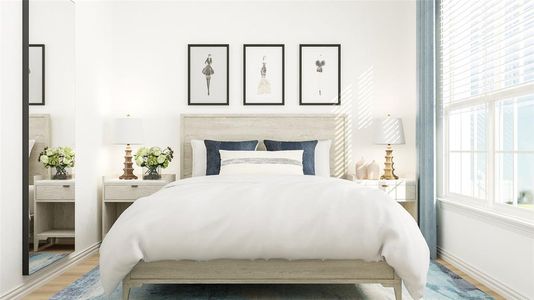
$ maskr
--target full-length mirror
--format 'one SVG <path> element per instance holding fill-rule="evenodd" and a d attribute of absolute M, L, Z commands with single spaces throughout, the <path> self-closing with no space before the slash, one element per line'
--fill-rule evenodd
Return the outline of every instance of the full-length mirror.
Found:
<path fill-rule="evenodd" d="M 24 249 L 29 249 L 24 261 L 29 264 L 23 268 L 24 273 L 32 274 L 62 259 L 74 251 L 75 225 L 74 221 L 75 203 L 75 174 L 74 97 L 75 97 L 74 2 L 70 0 L 30 0 L 28 19 L 29 30 L 28 69 L 28 113 L 27 117 L 28 139 L 28 166 L 25 171 L 28 181 L 27 213 L 28 219 L 27 230 L 23 234 Z"/>

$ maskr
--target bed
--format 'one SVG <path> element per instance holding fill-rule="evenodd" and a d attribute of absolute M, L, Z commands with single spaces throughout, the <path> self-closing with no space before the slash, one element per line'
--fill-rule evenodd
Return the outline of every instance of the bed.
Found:
<path fill-rule="evenodd" d="M 237 140 L 258 139 L 299 140 L 314 139 L 331 139 L 330 163 L 332 177 L 343 177 L 347 170 L 348 137 L 346 116 L 337 114 L 303 115 L 285 115 L 181 115 L 181 180 L 171 184 L 152 199 L 139 199 L 120 217 L 103 242 L 101 250 L 101 267 L 104 289 L 108 293 L 114 289 L 118 278 L 122 278 L 123 299 L 128 299 L 131 288 L 147 284 L 237 284 L 271 284 L 275 283 L 292 284 L 340 284 L 379 283 L 386 287 L 393 287 L 396 300 L 402 299 L 402 276 L 385 260 L 390 259 L 408 282 L 407 287 L 414 298 L 421 298 L 428 267 L 428 249 L 413 219 L 379 190 L 356 190 L 351 182 L 332 178 L 310 178 L 316 176 L 302 176 L 298 178 L 219 178 L 225 176 L 205 176 L 186 179 L 191 176 L 191 139 Z M 180 222 L 179 218 L 163 218 L 164 211 L 149 211 L 155 207 L 154 201 L 171 205 L 178 205 L 186 200 L 173 201 L 171 195 L 182 194 L 196 184 L 199 190 L 211 192 L 224 198 L 224 191 L 255 184 L 254 190 L 264 195 L 271 193 L 269 201 L 284 200 L 283 191 L 270 191 L 265 182 L 282 190 L 290 183 L 311 194 L 302 196 L 308 199 L 313 195 L 334 185 L 340 185 L 344 191 L 330 190 L 328 195 L 333 196 L 354 193 L 372 194 L 374 198 L 385 198 L 378 202 L 387 209 L 388 213 L 379 213 L 382 220 L 399 218 L 404 227 L 400 231 L 389 225 L 392 242 L 383 244 L 378 238 L 373 238 L 372 230 L 353 235 L 357 245 L 362 239 L 389 254 L 383 259 L 361 253 L 365 259 L 344 259 L 346 253 L 332 255 L 333 259 L 324 257 L 330 246 L 315 242 L 310 253 L 300 254 L 310 249 L 300 248 L 296 257 L 282 249 L 288 245 L 296 249 L 310 238 L 306 233 L 287 240 L 287 244 L 270 243 L 262 246 L 273 252 L 281 251 L 279 255 L 265 257 L 261 254 L 246 254 L 266 250 L 255 248 L 255 243 L 243 244 L 244 252 L 237 250 L 215 254 L 206 249 L 188 254 L 182 259 L 153 259 L 170 254 L 154 255 L 154 252 L 170 252 L 164 246 L 156 246 L 160 241 L 140 239 L 135 231 L 142 232 L 149 238 L 154 237 L 153 230 L 159 230 L 167 243 L 174 238 L 157 222 Z M 248 207 L 251 219 L 258 216 L 249 210 L 254 207 L 234 199 L 239 197 L 232 195 L 224 199 L 225 206 L 221 208 L 215 204 L 213 209 L 230 211 L 235 214 L 235 207 Z M 301 214 L 318 214 L 301 201 L 301 206 L 280 211 L 274 215 L 294 218 Z M 378 210 L 370 200 L 360 203 L 350 203 L 365 212 Z M 235 226 L 242 228 L 254 220 L 243 218 L 242 223 L 228 224 L 218 223 L 223 228 Z M 302 227 L 295 229 L 290 226 L 286 228 L 276 228 L 277 232 L 302 232 Z M 258 200 L 257 205 L 268 211 L 275 205 Z M 228 236 L 226 240 L 217 241 L 224 249 L 227 241 L 237 240 L 241 237 Z M 216 231 L 210 229 L 208 241 L 219 238 Z M 338 217 L 345 218 L 343 209 L 331 210 Z M 189 202 L 180 208 L 184 211 L 198 202 Z M 319 216 L 316 224 L 332 222 Z M 211 215 L 207 212 L 198 219 L 209 219 Z M 312 225 L 327 239 L 320 226 Z M 183 225 L 172 224 L 177 233 Z M 401 244 L 400 238 L 410 240 Z M 256 234 L 262 236 L 260 227 Z M 182 235 L 182 240 L 191 238 Z M 364 222 L 356 218 L 353 222 Z M 377 228 L 385 227 L 379 223 Z"/>

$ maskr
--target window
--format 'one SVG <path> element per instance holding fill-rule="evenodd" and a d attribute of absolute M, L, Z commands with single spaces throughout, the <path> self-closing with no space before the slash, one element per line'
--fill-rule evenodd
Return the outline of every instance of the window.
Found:
<path fill-rule="evenodd" d="M 440 152 L 443 156 L 441 169 L 442 173 L 442 197 L 477 205 L 511 207 L 517 211 L 534 211 L 534 1 L 528 0 L 465 1 L 461 0 L 442 0 L 440 4 L 439 96 L 442 114 L 442 147 Z"/>
<path fill-rule="evenodd" d="M 534 202 L 534 96 L 527 96 L 518 98 L 499 101 L 496 104 L 496 146 L 495 150 L 496 184 L 496 201 L 507 204 L 514 205 L 521 207 L 531 207 Z"/>
<path fill-rule="evenodd" d="M 478 199 L 484 199 L 486 194 L 486 163 L 487 157 L 486 134 L 487 111 L 485 106 L 476 106 L 471 108 L 454 110 L 449 113 L 449 128 L 448 132 L 449 150 L 449 172 L 448 176 L 449 180 L 449 192 L 455 195 Z"/>

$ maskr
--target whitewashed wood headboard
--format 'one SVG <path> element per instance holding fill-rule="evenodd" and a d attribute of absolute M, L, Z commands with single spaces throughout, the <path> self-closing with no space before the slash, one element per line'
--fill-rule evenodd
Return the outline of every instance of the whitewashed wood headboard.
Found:
<path fill-rule="evenodd" d="M 181 178 L 191 177 L 192 171 L 192 150 L 190 141 L 194 139 L 208 139 L 226 141 L 253 140 L 261 140 L 257 150 L 265 150 L 262 140 L 267 139 L 290 141 L 316 140 L 332 140 L 330 155 L 331 175 L 337 177 L 343 177 L 347 172 L 347 143 L 346 130 L 347 117 L 343 114 L 208 114 L 181 114 Z"/>
<path fill-rule="evenodd" d="M 50 114 L 29 114 L 29 140 L 35 140 L 35 143 L 31 152 L 29 159 L 29 170 L 28 174 L 29 178 L 29 184 L 32 185 L 33 184 L 34 176 L 39 175 L 43 176 L 43 178 L 48 178 L 50 172 L 38 161 L 38 157 L 45 147 L 50 146 L 51 139 L 50 132 L 51 134 L 50 123 Z"/>

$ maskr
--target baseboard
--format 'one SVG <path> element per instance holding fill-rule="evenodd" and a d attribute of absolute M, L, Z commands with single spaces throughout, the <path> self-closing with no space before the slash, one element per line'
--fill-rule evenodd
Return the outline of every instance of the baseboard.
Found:
<path fill-rule="evenodd" d="M 442 248 L 438 246 L 437 248 L 439 257 L 453 265 L 473 278 L 499 294 L 505 298 L 509 299 L 528 300 L 528 297 L 519 293 L 511 288 L 505 284 L 483 272 L 463 260 L 457 256 Z"/>
<path fill-rule="evenodd" d="M 84 259 L 98 251 L 101 242 L 97 242 L 83 251 L 69 255 L 66 258 L 54 263 L 52 267 L 41 270 L 29 276 L 25 279 L 23 284 L 17 287 L 3 295 L 0 295 L 0 300 L 16 299 L 20 299 L 34 291 L 60 275 L 67 269 Z"/>

